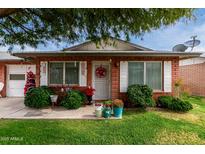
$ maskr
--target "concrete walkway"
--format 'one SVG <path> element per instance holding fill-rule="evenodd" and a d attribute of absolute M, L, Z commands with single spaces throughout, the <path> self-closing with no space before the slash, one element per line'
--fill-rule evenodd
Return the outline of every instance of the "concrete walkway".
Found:
<path fill-rule="evenodd" d="M 52 108 L 50 107 L 42 109 L 34 109 L 26 107 L 25 107 L 23 98 L 0 98 L 0 118 L 3 119 L 105 119 L 103 118 L 96 118 L 94 112 L 94 107 L 93 105 L 79 108 L 80 109 L 74 110 L 68 110 L 62 107 L 56 107 Z"/>

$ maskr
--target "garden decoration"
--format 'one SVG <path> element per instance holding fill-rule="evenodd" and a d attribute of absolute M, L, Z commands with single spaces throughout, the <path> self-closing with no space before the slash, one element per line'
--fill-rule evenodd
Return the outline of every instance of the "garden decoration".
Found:
<path fill-rule="evenodd" d="M 85 92 L 86 94 L 87 99 L 89 103 L 87 104 L 89 105 L 93 104 L 91 103 L 92 99 L 92 97 L 94 94 L 95 89 L 90 86 L 88 86 Z"/>
<path fill-rule="evenodd" d="M 105 68 L 101 65 L 97 68 L 96 69 L 95 73 L 98 78 L 104 78 L 106 75 L 106 68 Z"/>
<path fill-rule="evenodd" d="M 24 96 L 27 92 L 28 91 L 31 89 L 36 87 L 35 80 L 35 76 L 33 72 L 32 71 L 28 71 L 30 72 L 27 72 L 27 79 L 24 89 Z"/>

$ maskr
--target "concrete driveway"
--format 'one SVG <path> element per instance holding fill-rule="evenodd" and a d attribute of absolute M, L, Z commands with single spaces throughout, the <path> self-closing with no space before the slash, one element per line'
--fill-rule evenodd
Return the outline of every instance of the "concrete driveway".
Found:
<path fill-rule="evenodd" d="M 29 108 L 24 105 L 24 98 L 0 98 L 0 118 L 3 119 L 97 119 L 94 114 L 94 107 L 93 105 L 79 108 L 80 109 L 74 110 L 68 110 L 62 107 L 56 107 L 52 108 L 50 107 L 42 109 L 35 109 Z"/>

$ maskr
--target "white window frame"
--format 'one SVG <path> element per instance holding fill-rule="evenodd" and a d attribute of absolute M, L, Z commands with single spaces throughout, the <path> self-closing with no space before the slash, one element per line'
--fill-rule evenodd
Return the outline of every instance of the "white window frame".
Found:
<path fill-rule="evenodd" d="M 146 83 L 146 64 L 150 62 L 151 63 L 160 63 L 161 65 L 161 88 L 159 89 L 153 89 L 154 92 L 160 91 L 159 92 L 163 91 L 163 72 L 162 71 L 163 67 L 162 69 L 163 65 L 162 67 L 163 63 L 162 61 L 129 61 L 127 62 L 130 63 L 134 62 L 132 63 L 139 62 L 144 63 L 144 86 Z M 128 81 L 129 79 L 129 72 L 128 73 Z M 128 68 L 128 71 L 130 69 Z M 129 68 L 129 65 L 128 63 L 128 65 Z M 129 81 L 128 82 L 129 84 Z"/>
<path fill-rule="evenodd" d="M 55 85 L 59 86 L 57 85 L 73 86 L 79 86 L 80 84 L 80 69 L 79 67 L 78 74 L 79 72 L 78 79 L 79 77 L 78 82 L 77 84 L 66 84 L 65 81 L 65 76 L 66 68 L 65 70 L 66 63 L 75 63 L 76 62 L 77 63 L 78 62 L 80 68 L 80 61 L 49 61 L 48 64 L 48 82 L 49 80 L 48 85 L 53 86 L 57 86 Z M 50 63 L 63 63 L 63 84 L 51 84 L 50 81 Z"/>

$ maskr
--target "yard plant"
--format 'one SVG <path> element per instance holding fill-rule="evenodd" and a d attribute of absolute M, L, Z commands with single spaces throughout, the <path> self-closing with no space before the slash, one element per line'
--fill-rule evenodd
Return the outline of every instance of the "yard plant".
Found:
<path fill-rule="evenodd" d="M 79 93 L 79 92 L 72 90 L 70 91 L 68 91 L 67 94 L 64 98 L 61 103 L 62 106 L 68 109 L 76 109 L 80 108 L 83 103 L 82 97 Z"/>
<path fill-rule="evenodd" d="M 130 85 L 128 88 L 127 94 L 128 98 L 128 102 L 129 101 L 133 104 L 137 106 L 143 107 L 144 108 L 148 106 L 153 106 L 154 104 L 154 99 L 153 101 L 152 96 L 153 90 L 146 85 L 145 85 L 133 84 L 135 85 Z"/>
<path fill-rule="evenodd" d="M 29 90 L 26 94 L 24 102 L 25 106 L 31 107 L 34 108 L 41 108 L 49 106 L 51 103 L 50 96 L 48 92 L 42 88 L 40 87 L 36 88 L 33 88 Z"/>
<path fill-rule="evenodd" d="M 170 96 L 160 96 L 158 99 L 158 103 L 157 101 L 158 106 L 163 108 L 167 108 L 171 110 L 176 111 L 186 112 L 192 109 L 193 109 L 193 107 L 191 103 L 185 100 L 184 100 Z"/>

